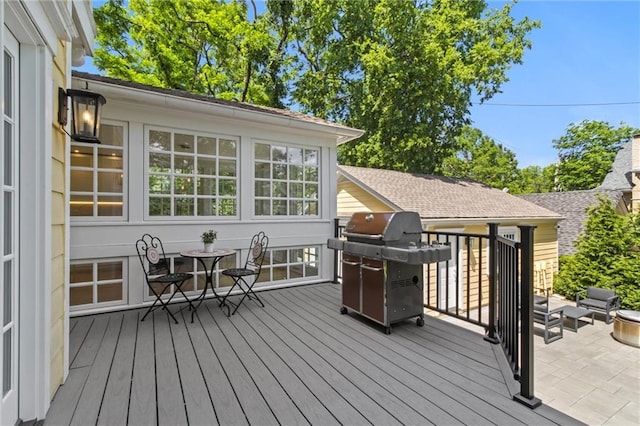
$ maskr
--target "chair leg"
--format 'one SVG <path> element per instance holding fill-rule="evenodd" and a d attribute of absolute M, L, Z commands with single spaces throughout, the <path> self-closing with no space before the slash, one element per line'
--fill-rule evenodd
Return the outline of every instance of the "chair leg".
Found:
<path fill-rule="evenodd" d="M 196 311 L 196 309 L 193 305 L 190 299 L 186 296 L 181 287 L 183 287 L 182 286 L 186 280 L 184 280 L 178 284 L 176 284 L 177 286 L 178 291 L 180 292 L 187 302 L 191 311 L 191 323 L 195 322 L 194 321 L 194 315 Z M 174 294 L 175 296 L 175 291 Z"/>
<path fill-rule="evenodd" d="M 244 279 L 240 277 L 238 281 L 238 286 L 244 293 L 239 303 L 235 307 L 231 315 L 234 315 L 237 310 L 244 300 L 246 298 L 252 299 L 252 295 L 261 306 L 266 307 L 262 301 L 258 296 L 252 289 L 252 288 L 256 281 L 253 281 L 250 286 Z M 240 280 L 242 283 L 240 285 Z M 244 283 L 244 288 L 242 284 Z M 246 291 L 245 289 L 246 286 Z"/>
<path fill-rule="evenodd" d="M 161 295 L 172 285 L 178 285 L 175 283 L 168 283 L 162 290 L 162 291 L 159 295 L 152 286 L 148 286 L 152 291 L 156 297 L 156 299 L 150 307 L 140 321 L 144 321 L 148 314 L 155 309 L 160 308 L 166 311 L 170 316 L 173 320 L 175 324 L 179 323 L 173 313 L 169 310 L 168 306 L 171 301 L 175 295 L 176 291 L 173 292 L 167 301 L 162 300 Z M 184 281 L 177 287 L 181 294 L 186 298 L 180 287 Z M 156 306 L 159 301 L 160 306 Z M 187 299 L 191 306 L 191 302 Z"/>
<path fill-rule="evenodd" d="M 238 281 L 240 279 L 238 279 L 234 277 L 234 282 L 232 286 L 222 299 L 219 304 L 219 307 L 222 308 L 226 307 L 227 309 L 227 314 L 228 318 L 231 314 L 230 313 L 230 307 L 226 304 L 228 303 L 232 303 L 227 301 L 228 298 L 236 287 L 239 286 Z M 235 313 L 235 308 L 234 311 Z"/>

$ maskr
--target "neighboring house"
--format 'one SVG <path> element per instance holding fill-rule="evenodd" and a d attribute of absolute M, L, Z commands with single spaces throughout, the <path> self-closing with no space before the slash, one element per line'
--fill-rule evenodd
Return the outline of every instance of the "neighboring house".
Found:
<path fill-rule="evenodd" d="M 631 140 L 624 145 L 617 153 L 613 163 L 611 171 L 606 175 L 601 185 L 595 189 L 618 191 L 622 192 L 628 212 L 640 210 L 640 180 L 638 176 L 640 173 L 640 135 L 634 135 Z"/>
<path fill-rule="evenodd" d="M 90 1 L 75 0 L 17 0 L 1 2 L 0 8 L 3 24 L 0 40 L 4 57 L 0 64 L 3 129 L 0 136 L 0 160 L 3 182 L 0 200 L 0 244 L 3 248 L 0 274 L 3 278 L 3 290 L 0 294 L 0 317 L 4 319 L 0 343 L 0 379 L 3 391 L 0 406 L 0 423 L 4 425 L 14 424 L 19 421 L 44 418 L 53 395 L 63 381 L 68 369 L 68 313 L 66 309 L 66 284 L 68 280 L 68 217 L 66 209 L 68 138 L 57 123 L 58 88 L 70 88 L 72 60 L 80 65 L 85 54 L 91 54 L 95 30 Z"/>
<path fill-rule="evenodd" d="M 616 155 L 611 170 L 605 177 L 601 185 L 591 190 L 560 192 L 525 194 L 518 196 L 542 207 L 559 213 L 565 218 L 559 223 L 558 236 L 559 247 L 558 252 L 559 256 L 570 255 L 575 252 L 575 243 L 582 232 L 587 218 L 586 212 L 589 207 L 594 206 L 598 203 L 597 194 L 603 194 L 611 200 L 618 214 L 625 214 L 640 209 L 640 182 L 637 177 L 640 172 L 640 135 L 636 135 L 621 148 Z"/>
<path fill-rule="evenodd" d="M 575 242 L 584 229 L 584 226 L 587 219 L 587 208 L 598 204 L 597 194 L 601 194 L 609 197 L 619 214 L 627 214 L 627 207 L 623 192 L 619 190 L 602 190 L 596 189 L 591 190 L 562 192 L 538 193 L 518 195 L 520 198 L 561 214 L 564 218 L 558 225 L 558 255 L 561 256 L 573 254 L 575 251 Z"/>
<path fill-rule="evenodd" d="M 534 259 L 536 266 L 534 285 L 551 287 L 553 274 L 557 269 L 557 240 L 556 227 L 561 215 L 504 192 L 470 180 L 348 166 L 338 166 L 338 217 L 346 218 L 356 211 L 414 211 L 420 214 L 424 230 L 488 234 L 488 223 L 499 223 L 499 234 L 516 240 L 520 239 L 517 225 L 535 225 L 534 238 Z M 465 265 L 466 256 L 473 256 L 479 260 L 488 258 L 479 253 L 479 247 L 475 246 L 469 254 L 466 247 L 456 247 L 456 240 L 451 240 L 453 251 L 452 261 L 448 262 L 449 270 L 441 275 L 452 287 L 447 294 L 456 294 L 455 287 L 462 288 L 466 271 L 455 273 L 457 264 Z M 475 279 L 482 279 L 485 283 L 488 272 L 485 259 L 481 270 L 471 271 Z M 452 306 L 462 302 L 453 300 L 448 306 Z"/>

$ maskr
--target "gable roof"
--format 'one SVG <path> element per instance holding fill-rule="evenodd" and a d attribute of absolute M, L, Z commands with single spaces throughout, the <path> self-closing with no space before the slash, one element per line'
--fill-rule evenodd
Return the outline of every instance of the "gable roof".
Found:
<path fill-rule="evenodd" d="M 574 244 L 579 236 L 583 231 L 587 216 L 586 211 L 589 207 L 598 204 L 597 194 L 603 194 L 609 197 L 616 206 L 622 199 L 623 195 L 621 191 L 594 189 L 593 190 L 524 194 L 518 197 L 536 204 L 542 207 L 555 210 L 564 216 L 564 220 L 559 224 L 558 233 L 558 252 L 559 256 L 573 254 L 575 250 Z"/>
<path fill-rule="evenodd" d="M 632 141 L 628 141 L 617 153 L 613 163 L 611 171 L 606 175 L 601 185 L 596 189 L 611 190 L 631 191 L 633 186 L 632 183 Z"/>
<path fill-rule="evenodd" d="M 173 99 L 178 98 L 212 106 L 224 107 L 231 111 L 240 111 L 247 113 L 253 113 L 253 117 L 264 116 L 263 120 L 279 118 L 287 120 L 291 127 L 314 129 L 327 133 L 334 133 L 338 144 L 344 143 L 351 140 L 356 139 L 364 134 L 363 130 L 356 129 L 298 112 L 270 107 L 257 105 L 241 102 L 224 100 L 213 97 L 181 90 L 164 88 L 88 73 L 76 71 L 72 71 L 72 78 L 104 84 L 112 87 L 130 90 L 121 90 L 121 94 L 130 98 L 135 98 L 136 93 L 146 92 L 164 96 Z M 164 106 L 171 105 L 167 100 Z M 236 118 L 241 114 L 235 114 Z"/>
<path fill-rule="evenodd" d="M 387 170 L 347 166 L 338 166 L 338 173 L 357 184 L 377 197 L 400 210 L 418 212 L 423 219 L 454 219 L 511 220 L 515 219 L 522 220 L 540 219 L 559 220 L 561 215 L 502 191 L 471 180 L 421 174 L 416 174 Z"/>

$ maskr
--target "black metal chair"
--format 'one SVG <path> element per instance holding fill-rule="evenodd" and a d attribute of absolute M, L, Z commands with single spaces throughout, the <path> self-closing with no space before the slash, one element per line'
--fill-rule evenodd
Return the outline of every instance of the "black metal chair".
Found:
<path fill-rule="evenodd" d="M 253 290 L 253 288 L 259 277 L 268 247 L 269 239 L 262 230 L 259 233 L 253 236 L 246 259 L 244 267 L 228 269 L 222 271 L 223 275 L 231 277 L 234 283 L 222 300 L 219 306 L 227 308 L 227 316 L 233 315 L 246 298 L 253 299 L 263 307 L 265 306 L 263 302 Z M 237 304 L 226 300 L 237 287 L 242 291 L 242 297 Z M 228 303 L 236 305 L 231 313 Z"/>
<path fill-rule="evenodd" d="M 147 285 L 156 298 L 140 321 L 144 321 L 149 313 L 158 308 L 165 309 L 177 325 L 178 321 L 168 308 L 168 305 L 176 294 L 180 293 L 188 303 L 191 310 L 195 311 L 194 306 L 184 293 L 182 289 L 183 284 L 194 275 L 187 273 L 171 273 L 170 269 L 170 265 L 166 257 L 162 242 L 159 238 L 145 233 L 136 243 L 137 252 L 144 272 Z M 162 297 L 172 285 L 171 296 L 165 301 Z M 160 288 L 162 290 L 157 292 L 156 288 Z M 191 320 L 193 323 L 193 314 Z"/>

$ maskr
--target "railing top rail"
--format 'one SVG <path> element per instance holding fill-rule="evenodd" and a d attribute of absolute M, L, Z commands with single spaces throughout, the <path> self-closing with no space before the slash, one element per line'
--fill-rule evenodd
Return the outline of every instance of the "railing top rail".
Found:
<path fill-rule="evenodd" d="M 485 234 L 477 234 L 461 232 L 438 231 L 437 231 L 422 231 L 423 234 L 435 234 L 444 235 L 459 236 L 463 237 L 482 238 L 489 238 L 489 235 Z"/>

